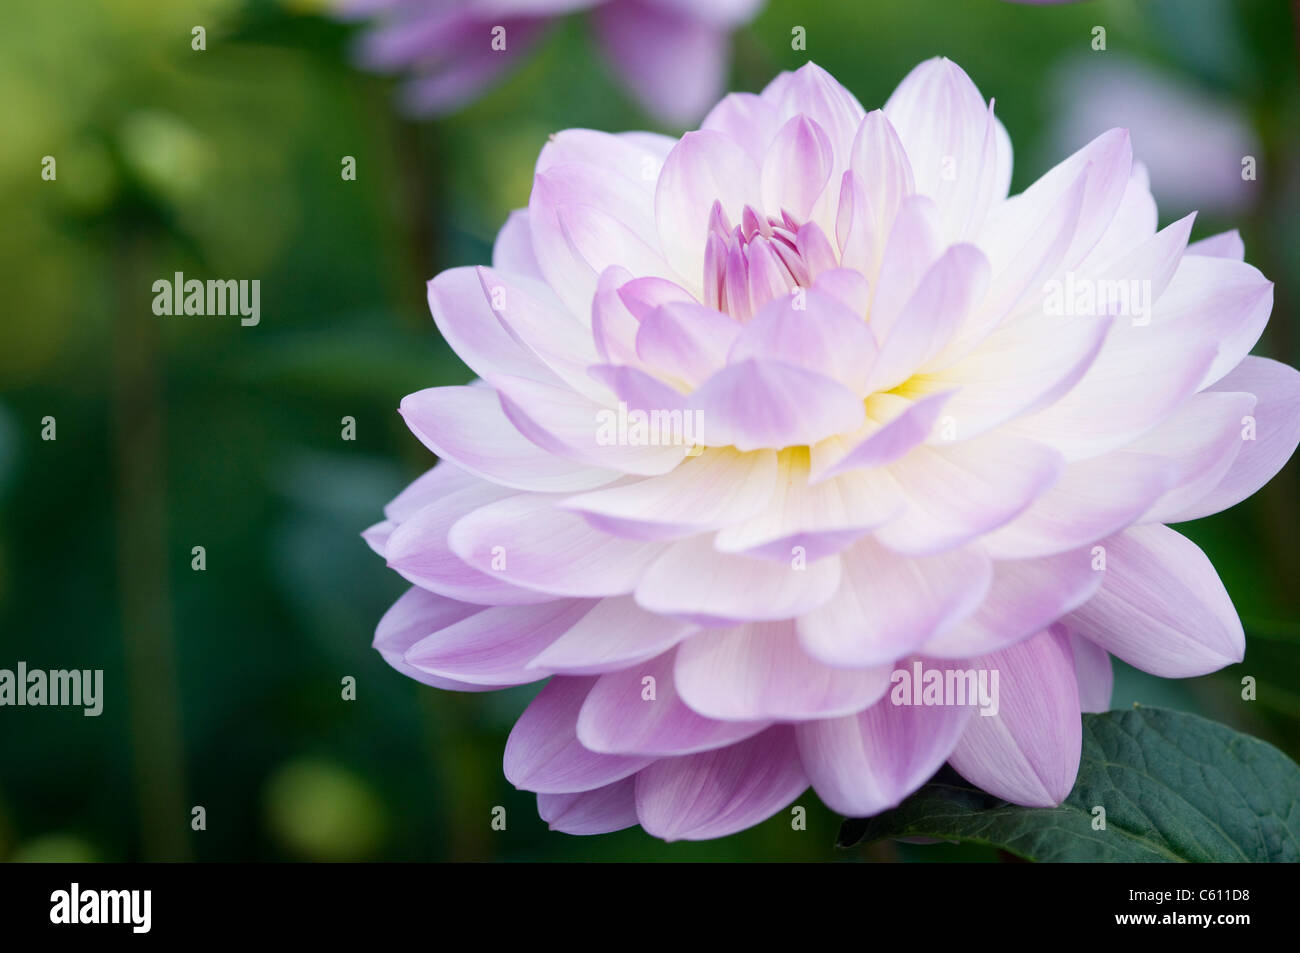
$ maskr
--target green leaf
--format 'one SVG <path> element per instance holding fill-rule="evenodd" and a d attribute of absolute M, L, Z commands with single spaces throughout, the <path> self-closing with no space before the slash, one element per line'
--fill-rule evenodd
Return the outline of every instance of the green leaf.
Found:
<path fill-rule="evenodd" d="M 1300 767 L 1271 745 L 1195 715 L 1154 708 L 1137 708 L 1083 716 L 1083 739 L 1080 769 L 1074 789 L 1060 808 L 1021 808 L 979 791 L 949 771 L 891 811 L 872 818 L 845 820 L 838 837 L 842 847 L 889 838 L 934 838 L 991 845 L 1028 860 L 1052 862 L 1300 862 Z M 1105 830 L 1093 829 L 1095 806 L 1105 809 Z"/>

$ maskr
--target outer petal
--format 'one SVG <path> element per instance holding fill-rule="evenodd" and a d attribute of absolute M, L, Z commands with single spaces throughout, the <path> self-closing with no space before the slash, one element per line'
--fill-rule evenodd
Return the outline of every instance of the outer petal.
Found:
<path fill-rule="evenodd" d="M 783 120 L 796 115 L 804 115 L 815 121 L 827 134 L 836 155 L 837 164 L 842 171 L 849 147 L 865 115 L 864 109 L 851 92 L 815 63 L 808 63 L 792 73 L 785 75 L 780 83 L 774 81 L 764 92 L 764 97 L 775 92 L 780 115 Z M 837 174 L 832 181 L 838 181 Z"/>
<path fill-rule="evenodd" d="M 467 563 L 451 550 L 448 539 L 452 526 L 464 516 L 482 507 L 513 496 L 514 492 L 479 481 L 474 485 L 452 492 L 425 506 L 399 524 L 386 541 L 385 555 L 388 565 L 408 580 L 424 588 L 459 601 L 489 605 L 510 605 L 533 604 L 552 600 L 553 596 L 517 587 L 498 572 L 483 572 Z"/>
<path fill-rule="evenodd" d="M 1200 240 L 1191 244 L 1187 248 L 1187 254 L 1200 255 L 1210 257 L 1228 258 L 1240 261 L 1244 259 L 1244 244 L 1239 233 L 1235 228 Z"/>
<path fill-rule="evenodd" d="M 1112 129 L 1102 134 L 1077 152 L 1057 165 L 1021 194 L 1003 204 L 986 222 L 980 245 L 989 254 L 995 276 L 1024 247 L 1022 242 L 1033 235 L 1078 183 L 1083 185 L 1079 217 L 1068 246 L 1059 259 L 1058 270 L 1068 270 L 1082 262 L 1102 237 L 1119 209 L 1129 184 L 1132 168 L 1132 150 L 1128 132 L 1122 129 Z"/>
<path fill-rule="evenodd" d="M 612 135 L 591 130 L 569 129 L 554 135 L 540 153 L 528 213 L 533 248 L 540 268 L 550 286 L 576 317 L 586 320 L 600 267 L 585 255 L 605 256 L 610 249 L 588 240 L 590 236 L 571 234 L 561 220 L 560 212 L 581 207 L 596 210 L 607 220 L 626 227 L 627 233 L 639 241 L 654 234 L 654 177 L 663 163 L 670 140 L 645 134 Z"/>
<path fill-rule="evenodd" d="M 617 411 L 573 391 L 561 383 L 550 384 L 521 378 L 501 376 L 496 381 L 503 410 L 510 421 L 523 435 L 543 449 L 576 462 L 641 475 L 662 474 L 672 469 L 683 459 L 685 448 L 674 445 L 634 445 L 619 442 L 608 433 L 607 421 L 611 425 L 617 422 Z"/>
<path fill-rule="evenodd" d="M 544 280 L 533 249 L 531 233 L 528 225 L 526 209 L 518 209 L 511 212 L 495 239 L 492 254 L 493 267 L 502 271 L 528 277 L 540 281 Z"/>
<path fill-rule="evenodd" d="M 1068 460 L 1083 459 L 1123 447 L 1170 417 L 1197 389 L 1214 359 L 1213 344 L 1168 339 L 1158 350 L 1130 335 L 1108 338 L 1086 375 L 1068 394 L 1045 409 L 1010 423 L 1004 432 L 1034 439 L 1059 451 Z"/>
<path fill-rule="evenodd" d="M 616 471 L 584 466 L 546 452 L 519 433 L 503 412 L 496 392 L 488 387 L 432 387 L 403 398 L 399 411 L 412 431 L 431 451 L 474 474 L 499 485 L 517 489 L 558 492 L 584 490 L 608 484 L 621 475 Z"/>
<path fill-rule="evenodd" d="M 538 813 L 552 830 L 574 835 L 591 835 L 609 833 L 638 824 L 635 801 L 635 775 L 589 791 L 562 794 L 538 794 Z"/>
<path fill-rule="evenodd" d="M 1141 522 L 1173 522 L 1192 504 L 1202 499 L 1222 481 L 1248 443 L 1242 438 L 1258 400 L 1253 393 L 1203 391 L 1189 399 L 1175 414 L 1115 455 L 1152 454 L 1171 462 L 1176 471 L 1175 484 L 1142 517 Z"/>
<path fill-rule="evenodd" d="M 1109 711 L 1113 687 L 1113 670 L 1110 655 L 1103 649 L 1086 639 L 1072 634 L 1070 640 L 1075 666 L 1082 712 L 1093 713 Z"/>
<path fill-rule="evenodd" d="M 496 686 L 525 684 L 543 679 L 545 674 L 527 666 L 539 653 L 591 610 L 592 603 L 586 600 L 562 600 L 539 606 L 507 606 L 486 608 L 422 639 L 407 650 L 405 660 L 407 664 L 432 675 L 470 683 Z"/>
<path fill-rule="evenodd" d="M 557 596 L 609 596 L 631 592 L 647 566 L 664 551 L 663 545 L 613 537 L 591 527 L 581 516 L 557 509 L 552 498 L 520 494 L 480 508 L 457 520 L 448 534 L 448 545 L 463 561 L 485 573 L 492 573 L 516 586 Z"/>
<path fill-rule="evenodd" d="M 444 271 L 428 283 L 428 299 L 435 322 L 443 337 L 456 353 L 477 375 L 490 383 L 500 374 L 549 383 L 558 383 L 558 378 L 531 353 L 510 336 L 491 310 L 476 269 L 465 267 Z"/>
<path fill-rule="evenodd" d="M 414 586 L 401 596 L 381 619 L 376 630 L 373 646 L 390 665 L 403 674 L 423 683 L 445 690 L 470 691 L 486 691 L 504 687 L 500 685 L 472 684 L 429 674 L 407 663 L 405 657 L 407 650 L 414 644 L 430 634 L 455 624 L 479 611 L 480 607 L 454 601 Z"/>
<path fill-rule="evenodd" d="M 749 738 L 768 727 L 769 722 L 718 721 L 703 717 L 684 704 L 678 696 L 673 672 L 675 653 L 671 651 L 656 659 L 602 676 L 590 692 L 578 718 L 577 729 L 579 739 L 589 750 L 617 754 L 671 756 L 690 754 L 722 747 Z"/>
<path fill-rule="evenodd" d="M 1072 632 L 1084 636 L 1130 664 L 1161 677 L 1176 678 L 1203 675 L 1243 659 L 1245 646 L 1242 624 L 1211 562 L 1192 541 L 1159 524 L 1134 527 L 1104 541 L 1106 564 L 1103 584 L 1098 594 L 1064 620 Z"/>
<path fill-rule="evenodd" d="M 999 672 L 998 714 L 972 717 L 949 762 L 965 778 L 994 795 L 1024 806 L 1050 807 L 1060 804 L 1068 795 L 1076 780 L 1081 750 L 1080 708 L 1072 651 L 1067 637 L 1047 632 L 1000 652 L 969 662 L 970 667 Z"/>
<path fill-rule="evenodd" d="M 640 608 L 629 595 L 604 599 L 529 663 L 529 667 L 548 673 L 580 675 L 610 672 L 650 660 L 671 648 L 695 629 L 689 623 L 653 614 Z"/>
<path fill-rule="evenodd" d="M 547 684 L 519 718 L 507 741 L 504 756 L 504 774 L 517 788 L 548 794 L 562 794 L 594 790 L 625 778 L 643 768 L 652 759 L 599 754 L 590 751 L 581 745 L 575 733 L 576 720 L 584 700 L 594 683 L 594 679 L 556 677 Z"/>
<path fill-rule="evenodd" d="M 895 705 L 887 698 L 857 715 L 799 724 L 796 730 L 802 762 L 819 797 L 835 812 L 849 816 L 869 816 L 895 806 L 924 783 L 946 761 L 965 730 L 973 709 L 966 706 L 929 707 Z"/>
<path fill-rule="evenodd" d="M 1193 519 L 1223 510 L 1252 495 L 1273 477 L 1291 457 L 1300 441 L 1300 372 L 1284 364 L 1264 358 L 1249 356 L 1235 369 L 1212 386 L 1211 391 L 1246 392 L 1256 396 L 1257 402 L 1253 412 L 1254 440 L 1246 439 L 1248 421 L 1243 417 L 1240 450 L 1225 476 L 1208 494 L 1168 518 L 1171 522 Z"/>
<path fill-rule="evenodd" d="M 575 390 L 599 401 L 607 398 L 607 393 L 586 374 L 586 368 L 599 360 L 590 328 L 584 320 L 569 312 L 549 286 L 540 281 L 506 274 L 489 268 L 476 268 L 482 289 L 495 317 L 518 344 L 533 354 L 553 372 Z"/>
<path fill-rule="evenodd" d="M 396 524 L 406 520 L 429 504 L 459 490 L 483 485 L 483 481 L 447 461 L 440 461 L 410 484 L 383 508 L 385 516 Z"/>
<path fill-rule="evenodd" d="M 637 776 L 636 793 L 637 812 L 644 830 L 666 840 L 702 840 L 724 836 L 757 824 L 792 802 L 809 784 L 802 768 L 791 727 L 775 726 L 756 737 L 715 751 L 657 761 Z"/>
<path fill-rule="evenodd" d="M 1217 353 L 1202 382 L 1207 385 L 1216 382 L 1239 364 L 1259 339 L 1272 310 L 1273 285 L 1254 267 L 1232 259 L 1185 255 L 1168 286 L 1152 308 L 1151 329 L 1163 340 L 1189 340 L 1217 346 Z"/>

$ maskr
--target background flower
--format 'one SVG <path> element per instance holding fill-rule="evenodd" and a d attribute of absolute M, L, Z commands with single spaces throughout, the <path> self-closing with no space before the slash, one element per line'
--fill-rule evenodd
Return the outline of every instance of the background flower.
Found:
<path fill-rule="evenodd" d="M 1179 211 L 1197 209 L 1205 213 L 1234 214 L 1249 206 L 1263 153 L 1260 142 L 1248 123 L 1229 103 L 1219 101 L 1165 71 L 1116 54 L 1106 57 L 1079 56 L 1061 65 L 1051 83 L 1054 121 L 1050 142 L 1061 150 L 1118 124 L 1130 130 L 1135 149 L 1150 172 L 1153 191 L 1163 206 Z"/>
<path fill-rule="evenodd" d="M 453 268 L 430 282 L 430 304 L 442 335 L 481 378 L 480 386 L 431 388 L 402 401 L 406 423 L 444 461 L 398 496 L 366 538 L 414 586 L 380 623 L 375 647 L 401 671 L 439 687 L 478 690 L 551 679 L 519 721 L 506 747 L 505 770 L 556 830 L 597 834 L 636 824 L 665 839 L 721 837 L 768 818 L 810 784 L 834 811 L 863 817 L 896 805 L 946 762 L 991 794 L 1028 806 L 1058 805 L 1072 789 L 1080 753 L 1080 712 L 1110 707 L 1110 653 L 1164 678 L 1207 674 L 1243 658 L 1242 623 L 1209 561 L 1191 541 L 1162 525 L 1217 512 L 1252 494 L 1286 462 L 1300 440 L 1300 373 L 1248 355 L 1272 311 L 1272 284 L 1245 262 L 1235 232 L 1188 244 L 1194 215 L 1157 230 L 1155 205 L 1124 130 L 1107 131 L 1010 199 L 1011 141 L 986 100 L 956 64 L 935 58 L 916 68 L 873 113 L 814 64 L 776 78 L 760 95 L 729 95 L 683 139 L 570 129 L 542 149 L 530 202 L 498 235 L 491 268 Z M 971 706 L 908 707 L 889 694 L 891 673 L 921 660 L 929 667 L 1000 672 L 1000 710 L 973 718 Z M 702 428 L 685 446 L 601 438 L 597 421 L 619 407 L 650 414 L 697 414 Z"/>
<path fill-rule="evenodd" d="M 351 19 L 378 15 L 381 23 L 364 37 L 359 53 L 362 64 L 377 71 L 414 70 L 417 76 L 406 85 L 403 103 L 415 113 L 444 113 L 461 107 L 524 57 L 558 15 L 590 10 L 592 28 L 613 68 L 645 108 L 665 122 L 680 124 L 699 118 L 722 90 L 729 60 L 730 31 L 752 18 L 762 0 L 430 0 L 343 0 L 340 12 Z"/>

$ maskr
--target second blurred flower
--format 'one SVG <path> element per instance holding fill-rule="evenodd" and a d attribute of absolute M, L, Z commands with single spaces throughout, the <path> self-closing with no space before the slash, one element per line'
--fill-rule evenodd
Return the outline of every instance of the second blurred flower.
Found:
<path fill-rule="evenodd" d="M 462 107 L 521 62 L 556 18 L 577 11 L 589 10 L 594 32 L 611 64 L 646 110 L 667 123 L 683 124 L 700 118 L 723 89 L 728 62 L 729 31 L 753 18 L 763 0 L 340 0 L 339 13 L 350 18 L 378 16 L 380 24 L 363 37 L 359 54 L 364 67 L 381 72 L 410 71 L 413 75 L 403 90 L 403 105 L 416 114 L 444 114 Z"/>

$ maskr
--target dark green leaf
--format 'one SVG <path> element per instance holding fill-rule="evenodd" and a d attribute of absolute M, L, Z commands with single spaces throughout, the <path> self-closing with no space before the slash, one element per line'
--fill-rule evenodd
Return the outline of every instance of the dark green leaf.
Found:
<path fill-rule="evenodd" d="M 916 793 L 896 809 L 872 818 L 845 820 L 840 833 L 841 847 L 889 838 L 934 838 L 992 845 L 1028 860 L 1090 862 L 1300 862 L 1300 767 L 1271 745 L 1195 715 L 1159 709 L 1138 708 L 1083 716 L 1083 746 L 1078 780 L 1066 802 L 1055 809 L 1021 808 L 981 792 L 949 772 Z M 1094 809 L 1105 808 L 1105 830 L 1094 830 Z"/>

